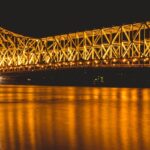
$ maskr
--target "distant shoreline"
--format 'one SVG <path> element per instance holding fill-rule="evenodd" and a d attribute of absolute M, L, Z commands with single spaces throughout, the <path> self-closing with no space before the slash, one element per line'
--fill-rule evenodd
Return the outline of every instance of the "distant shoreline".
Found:
<path fill-rule="evenodd" d="M 150 68 L 79 68 L 77 69 L 70 69 L 58 70 L 40 71 L 32 72 L 12 73 L 5 73 L 1 74 L 0 83 L 3 84 L 16 84 L 21 85 L 19 84 L 32 85 L 51 85 L 72 86 L 89 86 L 110 87 L 150 87 L 150 77 L 149 79 L 150 72 Z"/>

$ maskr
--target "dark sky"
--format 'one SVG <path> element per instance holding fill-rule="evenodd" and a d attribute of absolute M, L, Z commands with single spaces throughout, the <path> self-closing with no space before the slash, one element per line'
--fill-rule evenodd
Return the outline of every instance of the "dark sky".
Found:
<path fill-rule="evenodd" d="M 107 1 L 97 0 L 72 0 L 68 1 L 64 0 L 46 0 L 48 1 L 40 0 L 42 1 L 36 0 L 29 0 L 31 1 L 23 0 L 18 1 L 12 0 L 1 1 L 0 8 L 0 26 L 4 28 L 8 29 L 17 33 L 34 37 L 42 37 L 54 35 L 67 33 L 87 30 L 104 27 L 129 23 L 141 22 L 150 20 L 150 4 L 146 3 L 146 1 L 142 0 L 135 0 L 137 1 L 131 0 L 127 1 L 123 0 L 118 1 L 112 0 Z"/>

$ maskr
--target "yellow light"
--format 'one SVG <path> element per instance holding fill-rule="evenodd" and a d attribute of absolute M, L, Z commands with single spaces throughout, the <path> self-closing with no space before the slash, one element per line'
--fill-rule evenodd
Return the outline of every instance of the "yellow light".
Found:
<path fill-rule="evenodd" d="M 136 57 L 135 59 L 134 57 L 133 62 L 137 62 L 138 61 Z"/>
<path fill-rule="evenodd" d="M 79 62 L 80 66 L 82 63 L 83 62 Z"/>
<path fill-rule="evenodd" d="M 62 64 L 67 66 L 69 64 L 66 62 L 62 62 L 64 63 Z"/>
<path fill-rule="evenodd" d="M 75 63 L 74 62 L 70 62 L 70 65 L 75 65 Z"/>
<path fill-rule="evenodd" d="M 39 64 L 35 65 L 38 67 L 39 67 Z"/>
<path fill-rule="evenodd" d="M 90 63 L 90 61 L 88 61 L 85 63 L 89 65 Z"/>
<path fill-rule="evenodd" d="M 145 62 L 149 61 L 149 58 L 145 58 L 144 61 Z"/>
<path fill-rule="evenodd" d="M 117 58 L 116 60 L 115 58 L 111 61 L 116 62 L 117 62 Z"/>
<path fill-rule="evenodd" d="M 61 66 L 61 63 L 58 63 L 58 66 Z"/>
<path fill-rule="evenodd" d="M 130 64 L 130 61 L 127 61 L 127 64 Z"/>
<path fill-rule="evenodd" d="M 100 62 L 97 60 L 95 60 L 94 63 L 97 64 Z"/>
<path fill-rule="evenodd" d="M 124 58 L 123 60 L 123 64 L 124 63 L 128 60 Z"/>
<path fill-rule="evenodd" d="M 108 61 L 106 60 L 103 61 L 105 62 L 103 63 L 108 64 Z"/>

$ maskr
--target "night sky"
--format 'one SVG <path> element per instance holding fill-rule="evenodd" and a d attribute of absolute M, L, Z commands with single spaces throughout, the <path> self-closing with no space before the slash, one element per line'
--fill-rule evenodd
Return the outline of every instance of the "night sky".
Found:
<path fill-rule="evenodd" d="M 46 1 L 32 0 L 28 1 L 22 0 L 19 1 L 11 0 L 1 1 L 0 6 L 0 26 L 2 27 L 20 34 L 27 35 L 33 37 L 42 37 L 60 34 L 62 34 L 99 28 L 106 27 L 110 27 L 114 25 L 120 25 L 130 23 L 141 22 L 146 21 L 150 21 L 150 5 L 144 1 L 140 0 L 132 1 L 134 0 L 127 1 L 123 0 L 117 1 L 111 0 L 107 1 L 95 0 L 72 0 L 68 1 L 62 0 L 57 0 L 53 1 L 53 0 Z"/>

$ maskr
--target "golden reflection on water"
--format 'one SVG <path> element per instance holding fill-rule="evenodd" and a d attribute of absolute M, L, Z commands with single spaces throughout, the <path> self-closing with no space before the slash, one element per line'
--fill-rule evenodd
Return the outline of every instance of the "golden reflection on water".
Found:
<path fill-rule="evenodd" d="M 109 88 L 87 87 L 60 87 L 38 86 L 26 86 L 2 85 L 0 87 L 0 150 L 47 150 L 51 149 L 53 150 L 58 149 L 62 150 L 64 149 L 75 150 L 79 149 L 84 150 L 131 150 L 150 150 L 150 89 L 146 88 L 145 89 L 131 88 Z"/>

